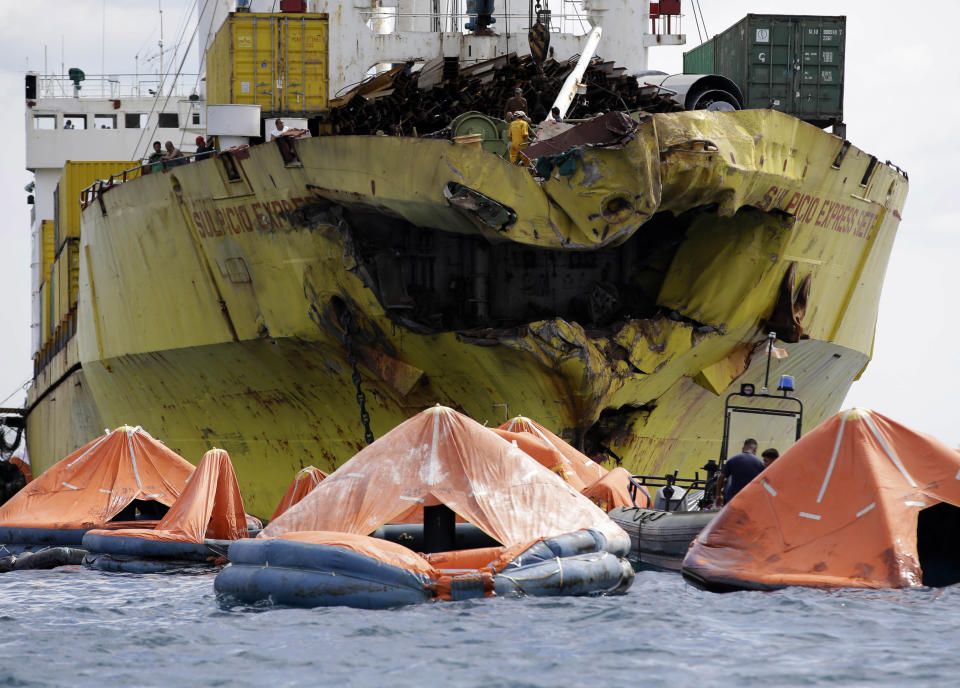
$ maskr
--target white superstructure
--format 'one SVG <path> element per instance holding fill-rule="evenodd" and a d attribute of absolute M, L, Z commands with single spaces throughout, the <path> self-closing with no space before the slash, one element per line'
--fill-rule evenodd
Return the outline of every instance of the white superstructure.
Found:
<path fill-rule="evenodd" d="M 379 64 L 428 60 L 440 57 L 458 57 L 462 65 L 485 60 L 513 52 L 521 55 L 530 53 L 528 41 L 532 2 L 521 0 L 496 0 L 491 35 L 475 35 L 462 29 L 469 17 L 466 12 L 466 0 L 305 0 L 308 12 L 325 13 L 329 16 L 329 93 L 335 97 L 360 82 Z M 591 28 L 602 27 L 603 40 L 597 54 L 632 73 L 646 70 L 648 47 L 660 45 L 681 45 L 686 37 L 679 33 L 654 33 L 650 18 L 650 2 L 636 0 L 542 0 L 542 6 L 551 8 L 551 54 L 561 60 L 580 53 Z M 208 47 L 229 13 L 236 10 L 237 0 L 209 0 L 199 23 L 200 45 Z M 275 12 L 279 6 L 276 0 L 250 0 L 250 10 L 254 12 Z"/>
<path fill-rule="evenodd" d="M 183 85 L 151 96 L 148 87 L 116 75 L 87 77 L 77 92 L 69 79 L 27 73 L 36 80 L 36 98 L 26 100 L 25 116 L 26 168 L 34 174 L 32 194 L 34 202 L 31 212 L 31 273 L 32 277 L 31 354 L 36 354 L 41 346 L 40 264 L 42 248 L 40 238 L 41 222 L 55 218 L 54 196 L 66 161 L 136 160 L 141 158 L 154 140 L 171 141 L 185 153 L 193 152 L 195 136 L 206 132 L 206 113 L 203 101 L 191 98 L 185 93 L 192 87 Z"/>

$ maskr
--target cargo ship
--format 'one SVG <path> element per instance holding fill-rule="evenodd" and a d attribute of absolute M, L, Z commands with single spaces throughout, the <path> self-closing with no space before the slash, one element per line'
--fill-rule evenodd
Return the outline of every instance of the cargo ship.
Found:
<path fill-rule="evenodd" d="M 691 74 L 669 76 L 647 70 L 647 47 L 682 43 L 679 2 L 582 1 L 576 16 L 587 28 L 568 32 L 570 19 L 531 2 L 529 12 L 497 15 L 492 3 L 470 2 L 463 16 L 454 2 L 282 2 L 280 13 L 258 12 L 258 3 L 211 3 L 198 29 L 208 60 L 204 88 L 118 94 L 119 84 L 73 74 L 73 82 L 27 74 L 27 167 L 34 171 L 35 376 L 25 404 L 26 436 L 35 475 L 109 426 L 138 423 L 192 462 L 214 445 L 230 451 L 249 512 L 268 517 L 294 473 L 309 463 L 330 471 L 376 437 L 429 405 L 445 404 L 493 425 L 516 413 L 535 418 L 598 460 L 621 463 L 635 473 L 692 472 L 719 453 L 725 396 L 745 383 L 769 385 L 768 333 L 778 339 L 772 373 L 797 379 L 807 428 L 834 413 L 870 359 L 881 287 L 907 192 L 906 174 L 843 139 L 842 102 L 845 19 L 754 15 L 686 55 Z M 515 87 L 538 115 L 565 97 L 566 123 L 529 147 L 530 165 L 510 165 L 504 108 Z M 217 155 L 145 174 L 139 166 L 152 139 L 173 139 L 187 153 L 196 134 L 219 141 Z M 277 118 L 313 134 L 268 141 Z M 781 442 L 781 429 L 761 424 L 741 429 L 765 443 Z"/>

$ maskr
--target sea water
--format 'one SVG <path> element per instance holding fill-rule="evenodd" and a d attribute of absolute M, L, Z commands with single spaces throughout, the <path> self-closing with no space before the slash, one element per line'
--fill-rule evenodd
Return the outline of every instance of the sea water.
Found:
<path fill-rule="evenodd" d="M 960 589 L 888 591 L 789 589 L 772 593 L 744 592 L 719 595 L 692 589 L 676 573 L 640 572 L 628 595 L 615 597 L 491 599 L 417 605 L 383 612 L 334 607 L 311 610 L 220 606 L 213 590 L 213 575 L 126 575 L 66 567 L 54 570 L 0 573 L 0 685 L 33 686 L 312 686 L 552 686 L 630 686 L 955 685 L 960 667 Z"/>

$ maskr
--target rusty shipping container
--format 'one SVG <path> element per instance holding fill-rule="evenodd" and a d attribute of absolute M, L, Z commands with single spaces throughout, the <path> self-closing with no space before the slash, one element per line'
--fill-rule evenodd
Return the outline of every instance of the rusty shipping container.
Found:
<path fill-rule="evenodd" d="M 260 104 L 264 115 L 296 114 L 300 115 L 325 110 L 328 106 L 328 20 L 326 15 L 278 13 L 274 14 L 240 14 L 231 14 L 219 30 L 207 54 L 207 102 L 213 104 Z"/>
<path fill-rule="evenodd" d="M 846 20 L 845 16 L 815 16 L 750 14 L 736 24 L 705 43 L 684 54 L 684 74 L 716 73 L 735 82 L 744 95 L 744 107 L 750 109 L 775 109 L 822 127 L 842 122 L 845 51 Z"/>
<path fill-rule="evenodd" d="M 60 181 L 55 192 L 55 215 L 54 226 L 56 253 L 58 257 L 68 238 L 80 238 L 80 199 L 82 190 L 98 180 L 107 178 L 140 165 L 139 161 L 68 161 L 64 165 Z"/>

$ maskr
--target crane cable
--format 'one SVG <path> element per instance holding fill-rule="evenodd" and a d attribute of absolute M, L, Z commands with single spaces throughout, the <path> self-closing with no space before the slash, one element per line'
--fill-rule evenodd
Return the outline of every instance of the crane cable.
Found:
<path fill-rule="evenodd" d="M 173 83 L 168 91 L 161 108 L 161 112 L 165 110 L 172 95 L 173 88 L 176 84 L 188 56 L 194 40 L 199 30 L 199 22 L 197 22 L 192 33 L 179 65 L 173 77 Z M 187 18 L 192 15 L 198 4 L 199 0 L 194 0 L 191 8 L 186 14 L 176 44 L 178 48 L 182 44 L 187 25 Z M 135 159 L 142 159 L 144 155 L 137 155 L 141 145 L 146 128 L 142 129 L 134 150 Z M 164 72 L 158 89 L 162 92 L 171 73 Z M 148 145 L 159 127 L 159 116 L 147 139 Z M 155 98 L 148 117 L 150 118 L 156 110 L 158 98 Z M 210 0 L 205 0 L 201 14 L 205 12 Z M 147 152 L 145 147 L 144 154 Z"/>

